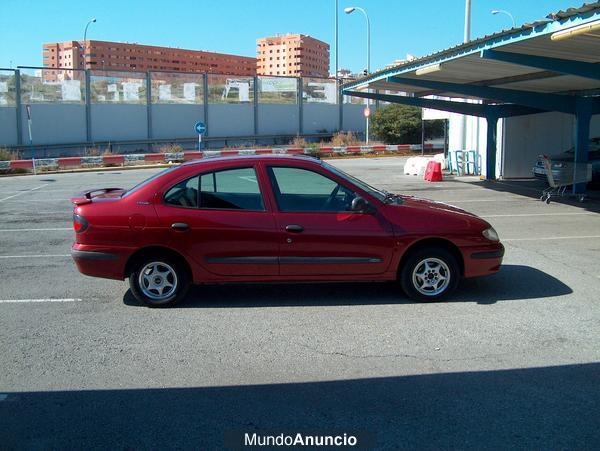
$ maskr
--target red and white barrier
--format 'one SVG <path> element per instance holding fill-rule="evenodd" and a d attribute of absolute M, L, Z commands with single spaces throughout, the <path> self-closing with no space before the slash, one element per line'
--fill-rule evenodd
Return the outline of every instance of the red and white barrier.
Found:
<path fill-rule="evenodd" d="M 285 148 L 259 148 L 192 151 L 169 153 L 127 154 L 113 154 L 97 156 L 47 158 L 35 160 L 36 168 L 63 169 L 71 169 L 83 167 L 87 165 L 123 165 L 137 163 L 158 164 L 180 162 L 215 156 L 251 155 L 272 154 L 309 155 L 338 154 L 344 155 L 351 154 L 366 154 L 383 151 L 393 151 L 421 150 L 421 145 L 403 145 L 347 146 L 327 146 L 316 148 L 291 147 Z M 0 161 L 0 169 L 33 169 L 33 160 L 11 160 L 9 161 Z M 425 149 L 437 149 L 442 147 L 437 145 L 426 144 Z"/>

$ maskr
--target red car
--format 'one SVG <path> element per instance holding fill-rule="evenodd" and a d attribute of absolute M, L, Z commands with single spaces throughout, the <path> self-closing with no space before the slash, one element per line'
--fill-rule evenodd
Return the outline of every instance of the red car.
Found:
<path fill-rule="evenodd" d="M 484 276 L 499 271 L 504 250 L 494 229 L 485 221 L 463 210 L 441 203 L 408 196 L 400 196 L 376 189 L 328 164 L 312 158 L 270 155 L 202 159 L 167 169 L 129 190 L 113 188 L 88 191 L 73 199 L 75 240 L 71 253 L 80 272 L 91 276 L 122 280 L 128 276 L 132 292 L 139 301 L 153 307 L 172 305 L 184 298 L 191 283 L 325 281 L 399 281 L 406 295 L 419 300 L 436 300 L 452 292 L 462 277 Z"/>

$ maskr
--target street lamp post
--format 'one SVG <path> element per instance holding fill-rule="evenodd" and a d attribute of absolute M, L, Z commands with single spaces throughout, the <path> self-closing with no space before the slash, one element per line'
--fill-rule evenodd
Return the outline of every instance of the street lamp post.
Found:
<path fill-rule="evenodd" d="M 87 32 L 88 28 L 91 24 L 96 22 L 96 18 L 91 18 L 93 19 L 89 20 L 85 27 L 84 31 L 83 46 L 82 44 L 83 54 L 83 66 L 84 70 L 86 68 L 85 63 L 85 44 L 87 37 Z"/>
<path fill-rule="evenodd" d="M 492 15 L 502 14 L 506 15 L 511 19 L 513 28 L 516 28 L 516 24 L 515 20 L 513 16 L 509 11 L 503 10 L 492 10 L 490 11 Z"/>
<path fill-rule="evenodd" d="M 367 12 L 363 8 L 359 7 L 348 7 L 344 9 L 345 14 L 350 14 L 357 10 L 361 12 L 365 17 L 367 25 L 367 74 L 370 74 L 371 70 L 370 59 L 371 42 L 370 21 Z M 366 115 L 366 143 L 368 146 L 369 140 L 369 115 Z M 367 108 L 370 109 L 370 99 L 367 99 Z"/>

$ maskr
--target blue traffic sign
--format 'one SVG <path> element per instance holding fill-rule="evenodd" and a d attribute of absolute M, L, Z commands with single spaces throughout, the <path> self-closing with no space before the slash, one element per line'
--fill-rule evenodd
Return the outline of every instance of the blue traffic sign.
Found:
<path fill-rule="evenodd" d="M 207 128 L 205 123 L 204 123 L 200 121 L 195 124 L 195 129 L 198 134 L 201 135 L 205 133 Z"/>

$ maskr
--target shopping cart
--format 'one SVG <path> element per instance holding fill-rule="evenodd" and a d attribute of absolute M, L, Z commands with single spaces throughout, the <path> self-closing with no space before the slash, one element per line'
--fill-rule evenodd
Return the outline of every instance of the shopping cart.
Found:
<path fill-rule="evenodd" d="M 550 157 L 543 155 L 539 155 L 543 162 L 548 184 L 548 188 L 544 189 L 539 199 L 549 204 L 552 197 L 562 197 L 571 195 L 569 188 L 576 184 L 589 182 L 592 178 L 592 166 L 588 163 L 577 163 L 566 161 L 557 161 L 553 162 Z M 575 194 L 574 196 L 578 197 L 581 202 L 585 200 L 585 194 Z"/>

